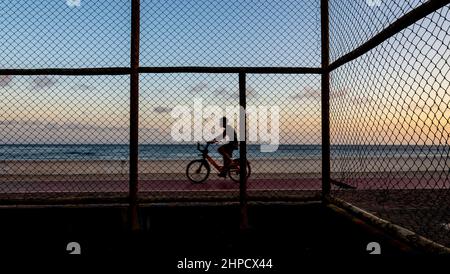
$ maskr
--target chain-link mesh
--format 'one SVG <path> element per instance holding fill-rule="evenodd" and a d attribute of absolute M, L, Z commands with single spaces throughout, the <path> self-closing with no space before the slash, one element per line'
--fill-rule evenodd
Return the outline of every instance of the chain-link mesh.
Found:
<path fill-rule="evenodd" d="M 0 46 L 1 57 L 0 62 L 0 68 L 24 68 L 28 69 L 37 68 L 51 68 L 55 67 L 64 68 L 93 67 L 127 67 L 130 63 L 129 51 L 130 47 L 130 1 L 110 1 L 106 0 L 90 1 L 63 0 L 39 1 L 17 0 L 19 1 L 0 1 L 0 31 L 2 39 Z"/>
<path fill-rule="evenodd" d="M 450 67 L 448 61 L 450 57 L 449 40 L 450 10 L 447 6 L 431 14 L 395 35 L 364 55 L 332 72 L 330 113 L 331 133 L 332 178 L 357 188 L 353 190 L 337 190 L 332 194 L 352 203 L 381 217 L 394 222 L 446 245 L 450 244 L 449 229 L 450 218 L 449 163 L 449 131 L 450 105 L 449 86 Z M 380 10 L 374 9 L 385 16 L 394 11 L 383 3 Z M 352 40 L 340 40 L 343 47 L 354 47 Z M 353 27 L 346 35 L 360 37 L 360 35 L 352 33 Z"/>
<path fill-rule="evenodd" d="M 183 199 L 238 199 L 240 184 L 217 176 L 222 160 L 215 144 L 208 151 L 211 158 L 209 179 L 198 184 L 188 180 L 187 168 L 192 160 L 200 158 L 196 143 L 208 141 L 202 132 L 196 137 L 196 123 L 211 124 L 216 116 L 196 117 L 194 113 L 218 106 L 225 116 L 227 107 L 236 108 L 242 100 L 239 72 L 246 78 L 247 124 L 247 152 L 251 170 L 247 191 L 250 197 L 263 197 L 274 200 L 290 197 L 315 197 L 320 189 L 321 161 L 320 72 L 321 50 L 320 1 L 141 1 L 140 38 L 140 67 L 139 114 L 139 197 L 173 201 Z M 0 5 L 2 42 L 0 48 L 0 196 L 19 203 L 28 198 L 60 198 L 65 196 L 111 194 L 115 197 L 127 197 L 129 189 L 130 151 L 130 114 L 130 93 L 130 75 L 137 76 L 130 68 L 131 24 L 131 1 L 61 1 L 2 1 Z M 352 190 L 333 189 L 333 195 L 444 244 L 449 244 L 448 120 L 449 116 L 449 9 L 448 5 L 406 28 L 354 60 L 331 71 L 331 154 L 332 179 L 357 188 Z M 332 62 L 353 51 L 396 22 L 400 18 L 430 1 L 342 1 L 330 0 L 330 56 Z M 275 140 L 260 136 L 277 131 L 275 150 L 261 151 Z M 317 75 L 303 74 L 289 68 L 311 68 Z M 201 71 L 179 71 L 180 67 L 202 66 Z M 227 116 L 237 131 L 238 116 Z M 194 131 L 183 135 L 178 127 L 184 125 Z M 196 177 L 203 175 L 197 167 L 192 169 Z M 267 74 L 250 70 L 264 67 Z M 274 70 L 285 66 L 286 75 Z M 116 76 L 99 76 L 106 73 L 122 73 Z M 261 114 L 276 116 L 261 120 Z M 79 76 L 58 76 L 53 74 L 74 74 Z M 232 158 L 240 157 L 237 149 Z M 219 72 L 217 67 L 228 68 Z M 25 71 L 19 69 L 45 69 Z"/>
<path fill-rule="evenodd" d="M 267 116 L 277 114 L 269 109 L 275 107 L 279 109 L 278 127 L 279 135 L 278 146 L 273 148 L 273 152 L 264 152 L 263 145 L 277 140 L 269 140 L 264 142 L 263 138 L 259 138 L 254 141 L 248 138 L 248 158 L 252 165 L 252 174 L 249 180 L 249 193 L 270 191 L 270 197 L 294 196 L 313 197 L 320 194 L 321 184 L 321 152 L 320 85 L 320 75 L 249 75 L 247 83 L 247 107 L 256 107 L 258 119 L 254 119 L 250 111 L 247 124 L 249 131 L 253 130 L 262 133 L 266 131 L 266 125 L 262 122 L 267 111 Z"/>
<path fill-rule="evenodd" d="M 0 120 L 0 171 L 0 192 L 2 197 L 11 198 L 24 196 L 31 199 L 46 197 L 61 197 L 63 193 L 72 195 L 82 193 L 98 198 L 94 193 L 102 192 L 119 193 L 122 197 L 128 192 L 129 116 L 128 89 L 129 76 L 42 76 L 1 76 L 2 82 L 0 97 L 1 107 Z"/>
<path fill-rule="evenodd" d="M 197 141 L 203 146 L 221 132 L 218 131 L 210 137 L 206 136 L 206 123 L 212 123 L 219 124 L 220 117 L 225 115 L 225 106 L 239 106 L 239 99 L 238 76 L 234 74 L 145 74 L 141 76 L 140 107 L 140 129 L 139 172 L 141 196 L 150 196 L 155 199 L 181 199 L 206 198 L 223 198 L 236 199 L 238 195 L 238 184 L 230 180 L 221 179 L 217 176 L 219 172 L 210 163 L 211 173 L 204 183 L 193 183 L 188 180 L 186 170 L 189 163 L 194 160 L 202 158 L 196 146 Z M 218 164 L 222 166 L 222 157 L 217 151 L 218 145 L 210 145 L 209 154 Z M 215 113 L 217 118 L 210 117 L 207 113 L 209 107 L 217 108 L 223 114 Z M 177 123 L 188 135 L 181 135 L 183 140 L 178 139 L 177 134 L 179 133 Z M 177 108 L 186 109 L 183 113 L 177 113 Z M 193 131 L 200 129 L 199 133 Z M 235 151 L 234 156 L 239 155 Z"/>
<path fill-rule="evenodd" d="M 206 181 L 198 184 L 187 181 L 186 169 L 191 160 L 202 159 L 195 142 L 203 144 L 210 139 L 204 135 L 206 128 L 201 128 L 201 139 L 195 139 L 195 111 L 201 115 L 200 125 L 204 126 L 208 123 L 219 124 L 220 116 L 227 116 L 229 123 L 238 133 L 239 103 L 239 80 L 236 74 L 146 74 L 141 76 L 140 113 L 140 187 L 141 195 L 162 199 L 175 198 L 186 199 L 196 197 L 237 199 L 239 191 L 239 184 L 231 180 L 217 177 L 219 171 L 210 163 L 211 172 Z M 320 103 L 320 77 L 308 75 L 248 75 L 247 84 L 247 148 L 251 171 L 248 187 L 250 197 L 282 198 L 287 196 L 305 197 L 316 197 L 321 188 Z M 183 125 L 188 132 L 185 140 L 177 141 L 173 127 L 180 122 L 180 118 L 184 118 Z M 222 166 L 222 157 L 218 152 L 219 144 L 210 146 L 209 154 L 218 164 Z M 206 112 L 211 106 L 220 112 L 210 117 Z M 181 116 L 174 111 L 179 107 L 187 109 Z M 275 144 L 274 148 L 266 152 L 263 145 Z M 221 135 L 220 125 L 212 136 Z M 233 158 L 239 158 L 239 149 L 233 152 Z M 263 133 L 268 133 L 268 138 L 264 139 Z M 272 129 L 276 122 L 277 129 Z"/>
<path fill-rule="evenodd" d="M 284 1 L 250 1 L 236 0 L 224 1 L 216 0 L 210 1 L 203 0 L 199 1 L 142 1 L 141 8 L 141 66 L 218 66 L 225 67 L 230 66 L 301 67 L 320 67 L 320 62 L 320 2 L 315 0 L 296 1 L 292 0 Z"/>
<path fill-rule="evenodd" d="M 130 95 L 129 76 L 67 76 L 45 75 L 27 76 L 1 75 L 1 127 L 2 192 L 9 198 L 19 194 L 32 197 L 44 197 L 58 193 L 83 194 L 117 193 L 121 196 L 128 191 L 129 175 Z M 238 67 L 318 67 L 320 63 L 320 12 L 319 1 L 309 0 L 300 4 L 296 1 L 141 1 L 140 32 L 140 66 L 157 67 L 196 66 Z M 0 4 L 2 13 L 1 32 L 4 42 L 0 47 L 2 52 L 1 69 L 94 68 L 89 73 L 96 74 L 95 68 L 110 67 L 114 68 L 129 67 L 131 1 L 61 1 L 48 2 L 4 1 Z M 231 107 L 239 107 L 239 81 L 237 73 L 217 74 L 212 73 L 166 74 L 145 73 L 140 75 L 139 106 L 139 197 L 152 199 L 239 198 L 239 183 L 217 177 L 218 171 L 213 166 L 208 180 L 201 184 L 193 184 L 187 179 L 186 169 L 189 162 L 200 157 L 195 142 L 206 142 L 206 138 L 178 141 L 173 135 L 173 126 L 184 116 L 174 117 L 172 112 L 179 107 Z M 248 74 L 248 107 L 275 104 L 283 107 L 280 118 L 281 131 L 275 142 L 281 137 L 281 144 L 275 152 L 259 153 L 259 139 L 249 144 L 249 153 L 253 171 L 249 188 L 268 197 L 278 197 L 279 192 L 304 189 L 319 191 L 320 164 L 318 76 L 277 76 Z M 218 165 L 222 165 L 221 155 L 216 151 L 220 145 L 210 145 L 209 154 Z M 300 120 L 309 126 L 306 131 L 298 127 L 290 128 Z M 235 129 L 239 132 L 239 113 L 232 118 Z M 201 117 L 201 124 L 211 123 L 211 117 Z M 235 150 L 232 156 L 238 159 L 240 150 Z M 296 170 L 299 161 L 306 168 Z M 305 106 L 296 106 L 296 102 L 303 102 Z M 303 178 L 301 183 L 296 183 L 296 178 Z M 301 160 L 302 154 L 310 158 Z"/>
<path fill-rule="evenodd" d="M 427 1 L 425 0 L 404 0 L 400 1 L 392 0 L 361 0 L 359 1 L 329 0 L 330 42 L 330 59 L 333 61 L 356 48 L 371 38 L 394 22 L 400 17 Z"/>

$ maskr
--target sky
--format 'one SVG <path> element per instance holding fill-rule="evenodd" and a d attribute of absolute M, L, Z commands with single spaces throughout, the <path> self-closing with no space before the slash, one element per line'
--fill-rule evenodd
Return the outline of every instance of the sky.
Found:
<path fill-rule="evenodd" d="M 316 66 L 320 65 L 319 5 L 317 0 L 297 1 L 244 1 L 240 0 L 160 1 L 141 0 L 141 66 L 287 66 Z M 4 67 L 34 67 L 78 67 L 129 66 L 130 0 L 80 0 L 79 7 L 72 7 L 66 3 L 74 0 L 16 0 L 14 1 L 1 1 L 0 6 L 2 36 L 6 38 L 0 49 L 7 58 L 2 58 L 0 65 Z"/>
<path fill-rule="evenodd" d="M 151 1 L 141 0 L 141 66 L 295 66 L 320 67 L 320 27 L 319 0 L 295 1 L 206 0 L 192 1 Z M 75 0 L 17 0 L 0 2 L 0 68 L 91 67 L 124 67 L 129 65 L 130 1 L 120 0 L 80 0 L 78 5 Z M 128 102 L 129 76 L 0 76 L 0 128 L 0 143 L 125 143 L 128 139 Z M 353 107 L 347 106 L 346 111 L 354 121 L 362 120 L 357 115 L 381 117 L 362 110 L 361 103 L 370 108 L 370 101 L 377 105 L 383 104 L 383 94 L 393 93 L 394 89 L 382 85 L 384 78 L 410 82 L 409 87 L 420 80 L 397 68 L 398 64 L 407 65 L 411 58 L 403 60 L 398 56 L 405 53 L 418 57 L 410 72 L 440 68 L 429 77 L 440 83 L 439 90 L 447 90 L 448 84 L 440 78 L 448 77 L 448 66 L 439 61 L 450 52 L 444 45 L 450 41 L 445 29 L 449 24 L 440 13 L 425 30 L 419 26 L 408 36 L 399 35 L 386 44 L 390 49 L 379 48 L 352 65 L 367 73 L 359 73 L 347 68 L 335 73 L 332 93 L 341 94 L 350 101 L 356 102 Z M 141 141 L 145 143 L 170 142 L 170 109 L 177 105 L 190 105 L 194 98 L 202 97 L 206 104 L 237 105 L 238 95 L 238 80 L 236 75 L 173 74 L 167 75 L 141 75 L 141 116 Z M 281 139 L 283 143 L 320 143 L 320 75 L 248 75 L 247 87 L 249 91 L 248 105 L 278 105 L 282 108 L 281 125 Z M 386 26 L 395 18 L 423 1 L 382 1 L 380 6 L 374 7 L 361 2 L 331 0 L 331 58 L 335 59 Z M 420 38 L 428 33 L 440 38 L 431 48 L 437 48 L 438 55 L 425 48 L 427 40 Z M 343 134 L 336 115 L 335 131 L 339 142 L 349 141 L 352 133 Z M 368 58 L 374 58 L 378 67 L 384 67 L 386 71 L 368 69 Z M 420 93 L 427 85 L 423 83 L 409 93 Z M 366 121 L 360 121 L 353 129 L 367 128 Z M 380 136 L 386 134 L 389 124 L 377 130 Z M 394 96 L 404 96 L 408 89 L 401 89 Z M 391 113 L 395 116 L 401 113 L 392 105 Z M 380 97 L 368 96 L 376 88 Z M 370 131 L 366 130 L 367 135 L 360 140 L 370 139 Z M 404 46 L 408 52 L 394 52 Z M 431 109 L 426 117 L 433 115 Z M 425 138 L 418 136 L 416 142 Z M 388 136 L 384 142 L 391 142 Z M 420 115 L 420 110 L 412 110 Z M 432 124 L 437 118 L 428 122 Z"/>

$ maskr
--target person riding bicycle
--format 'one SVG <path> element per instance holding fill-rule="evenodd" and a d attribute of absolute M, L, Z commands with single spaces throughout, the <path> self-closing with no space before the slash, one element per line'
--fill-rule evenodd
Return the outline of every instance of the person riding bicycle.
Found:
<path fill-rule="evenodd" d="M 222 155 L 224 164 L 219 175 L 221 177 L 225 177 L 229 169 L 231 162 L 233 151 L 238 149 L 238 143 L 237 136 L 236 132 L 232 126 L 227 123 L 227 118 L 222 116 L 221 121 L 221 125 L 224 129 L 224 131 L 209 143 L 213 143 L 221 141 L 225 141 L 226 143 L 222 145 L 218 148 L 218 152 Z M 228 137 L 228 139 L 225 138 Z"/>

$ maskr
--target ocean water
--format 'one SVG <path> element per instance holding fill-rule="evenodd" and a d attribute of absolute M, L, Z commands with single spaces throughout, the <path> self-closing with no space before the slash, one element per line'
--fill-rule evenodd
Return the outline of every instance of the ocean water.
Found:
<path fill-rule="evenodd" d="M 108 145 L 88 144 L 79 145 L 67 144 L 60 144 L 56 145 L 52 144 L 10 144 L 6 145 L 0 145 L 0 160 L 121 160 L 128 159 L 129 149 L 128 145 L 120 145 L 112 144 Z M 425 156 L 430 157 L 448 157 L 450 152 L 450 146 L 418 146 L 396 145 L 333 145 L 331 148 L 332 156 L 345 156 L 349 157 L 353 156 L 378 157 L 400 157 L 404 156 L 411 157 Z M 186 160 L 198 158 L 199 153 L 195 144 L 144 144 L 139 146 L 139 158 L 143 160 Z M 280 145 L 275 152 L 260 152 L 260 145 L 247 145 L 248 158 L 257 159 L 283 159 L 296 158 L 321 159 L 321 145 Z M 211 145 L 209 151 L 212 156 L 219 157 L 217 151 L 218 145 Z M 233 156 L 238 158 L 239 152 L 235 151 Z"/>

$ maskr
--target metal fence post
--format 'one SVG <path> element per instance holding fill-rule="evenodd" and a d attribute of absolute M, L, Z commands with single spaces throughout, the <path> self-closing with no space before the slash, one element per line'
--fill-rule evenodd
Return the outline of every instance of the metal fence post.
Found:
<path fill-rule="evenodd" d="M 321 84 L 322 94 L 321 99 L 322 117 L 321 122 L 322 120 L 322 200 L 327 203 L 330 192 L 330 179 L 331 175 L 330 160 L 330 108 L 329 102 L 330 98 L 330 82 L 329 59 L 329 9 L 328 0 L 321 0 L 321 25 L 322 69 Z"/>
<path fill-rule="evenodd" d="M 239 137 L 240 147 L 240 207 L 240 227 L 242 231 L 248 228 L 247 195 L 247 181 L 246 166 L 247 162 L 246 131 L 246 112 L 245 114 L 246 106 L 246 73 L 239 73 L 239 92 L 240 114 L 239 129 L 240 133 Z"/>
<path fill-rule="evenodd" d="M 138 202 L 137 196 L 138 192 L 138 150 L 139 136 L 138 132 L 139 124 L 139 51 L 140 29 L 140 0 L 132 0 L 131 25 L 131 42 L 130 63 L 131 67 L 130 78 L 130 150 L 129 183 L 129 223 L 131 231 L 135 231 L 139 229 L 138 214 L 137 210 L 138 206 L 137 202 Z"/>

